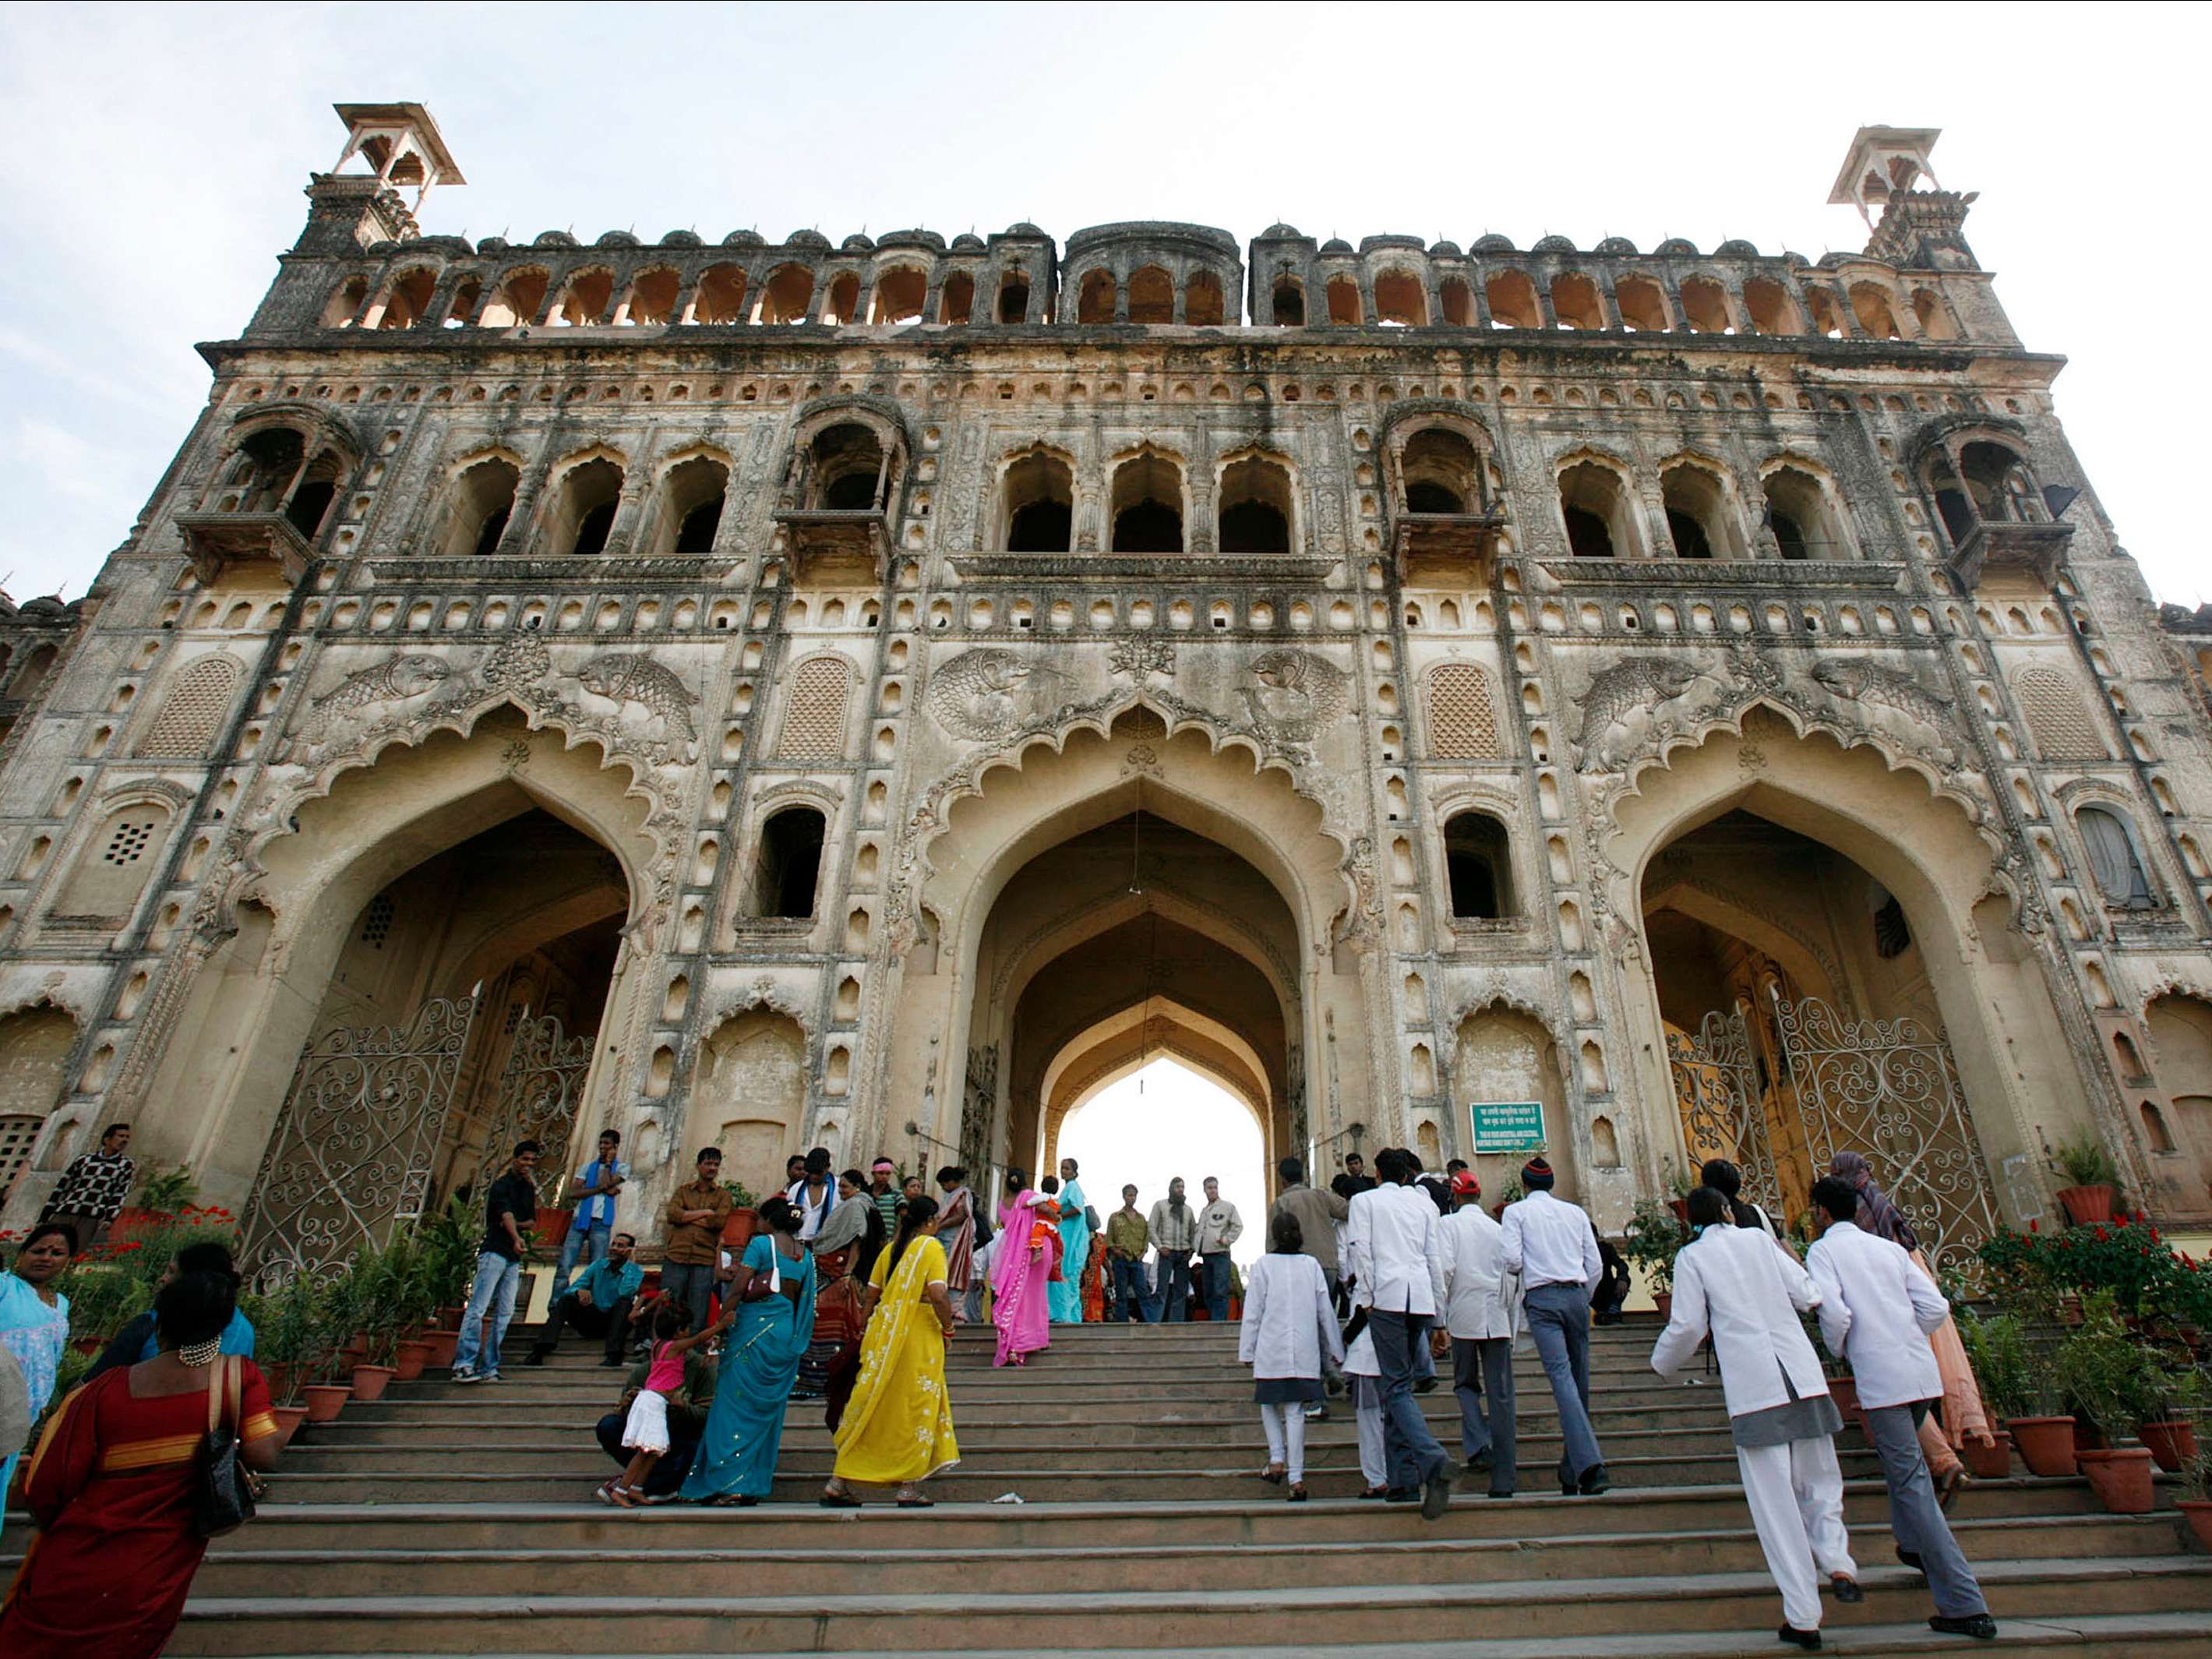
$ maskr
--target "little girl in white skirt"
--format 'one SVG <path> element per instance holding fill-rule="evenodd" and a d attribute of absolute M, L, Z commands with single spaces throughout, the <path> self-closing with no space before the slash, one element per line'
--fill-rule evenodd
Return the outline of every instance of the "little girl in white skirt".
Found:
<path fill-rule="evenodd" d="M 1239 1358 L 1254 1367 L 1255 1391 L 1268 1445 L 1268 1461 L 1261 1477 L 1272 1484 L 1288 1481 L 1288 1501 L 1304 1502 L 1305 1408 L 1322 1400 L 1324 1362 L 1342 1358 L 1341 1342 L 1322 1269 L 1313 1257 L 1302 1254 L 1303 1233 L 1296 1216 L 1279 1212 L 1270 1224 L 1270 1250 L 1246 1273 Z"/>
<path fill-rule="evenodd" d="M 653 1323 L 654 1345 L 650 1367 L 626 1417 L 621 1444 L 635 1454 L 623 1474 L 604 1484 L 597 1492 L 605 1501 L 623 1507 L 637 1507 L 644 1503 L 644 1486 L 657 1462 L 671 1447 L 666 1402 L 683 1388 L 685 1355 L 690 1348 L 729 1328 L 730 1316 L 690 1336 L 681 1335 L 686 1320 L 683 1310 L 665 1301 L 656 1312 Z"/>

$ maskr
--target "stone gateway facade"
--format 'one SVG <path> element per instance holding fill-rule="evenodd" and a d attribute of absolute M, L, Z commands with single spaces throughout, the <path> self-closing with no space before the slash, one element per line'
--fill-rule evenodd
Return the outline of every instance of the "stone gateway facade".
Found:
<path fill-rule="evenodd" d="M 0 617 L 8 672 L 0 848 L 0 1146 L 19 1223 L 106 1121 L 244 1213 L 259 1261 L 317 1262 L 439 1201 L 523 1133 L 580 1148 L 600 1123 L 622 1127 L 641 1176 L 623 1200 L 641 1227 L 708 1143 L 757 1192 L 798 1146 L 980 1166 L 1049 1159 L 1066 1114 L 1149 1057 L 1172 1054 L 1250 1108 L 1273 1157 L 1402 1142 L 1438 1163 L 1534 1102 L 1561 1187 L 1613 1230 L 1686 1159 L 1729 1152 L 1790 1212 L 1832 1149 L 1865 1149 L 1946 1255 L 2051 1209 L 2057 1145 L 2096 1139 L 2155 1211 L 2212 1219 L 2212 754 L 2197 618 L 2155 611 L 2053 414 L 2057 360 L 2021 343 L 1962 234 L 1969 198 L 1933 187 L 1928 131 L 1863 130 L 1837 191 L 1877 218 L 1866 252 L 1813 261 L 1750 246 L 1334 240 L 1152 222 L 962 236 L 483 240 L 420 235 L 404 196 L 460 178 L 424 110 L 347 105 L 347 155 L 310 183 L 307 226 L 239 337 L 208 344 L 208 406 L 85 601 Z M 1519 1156 L 1481 1152 L 1493 1191 Z"/>

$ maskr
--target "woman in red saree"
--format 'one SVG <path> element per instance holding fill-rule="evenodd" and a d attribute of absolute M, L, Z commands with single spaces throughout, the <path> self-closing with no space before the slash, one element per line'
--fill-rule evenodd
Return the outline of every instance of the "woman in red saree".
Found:
<path fill-rule="evenodd" d="M 192 1501 L 199 1450 L 210 1423 L 210 1387 L 222 1383 L 220 1412 L 238 1432 L 241 1462 L 255 1470 L 274 1467 L 278 1444 L 266 1386 L 251 1359 L 220 1356 L 220 1339 L 235 1309 L 236 1281 L 233 1275 L 191 1272 L 166 1286 L 156 1299 L 158 1355 L 107 1372 L 71 1393 L 48 1424 L 24 1478 L 27 1500 L 39 1529 L 0 1613 L 0 1654 L 20 1659 L 155 1659 L 173 1632 L 208 1541 L 193 1528 Z"/>

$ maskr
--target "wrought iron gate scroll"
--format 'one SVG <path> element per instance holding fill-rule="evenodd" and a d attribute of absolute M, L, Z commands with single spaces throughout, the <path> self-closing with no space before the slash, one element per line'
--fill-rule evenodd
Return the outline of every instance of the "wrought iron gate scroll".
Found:
<path fill-rule="evenodd" d="M 1910 1019 L 1847 1021 L 1820 999 L 1792 1000 L 1771 994 L 1780 1042 L 1803 1113 L 1817 1173 L 1825 1173 L 1834 1153 L 1851 1149 L 1866 1155 L 1877 1181 L 1910 1219 L 1932 1267 L 1971 1271 L 1976 1247 L 1996 1232 L 1999 1224 L 1983 1156 L 1947 1040 Z"/>
<path fill-rule="evenodd" d="M 1705 1016 L 1694 1041 L 1686 1033 L 1669 1029 L 1666 1041 L 1692 1166 L 1715 1156 L 1737 1163 L 1743 1174 L 1742 1197 L 1778 1215 L 1783 1208 L 1764 1112 L 1747 1018 L 1741 1004 Z"/>
<path fill-rule="evenodd" d="M 337 1265 L 363 1243 L 382 1243 L 397 1219 L 421 1212 L 477 1002 L 474 996 L 433 1000 L 422 1006 L 410 1026 L 340 1027 L 315 1038 L 304 1051 L 248 1202 L 241 1255 L 247 1267 L 261 1282 Z"/>
<path fill-rule="evenodd" d="M 485 1144 L 483 1174 L 495 1175 L 517 1143 L 536 1139 L 542 1147 L 536 1182 L 540 1206 L 563 1207 L 569 1168 L 567 1156 L 595 1040 L 591 1033 L 568 1038 L 558 1017 L 548 1014 L 519 1019 L 497 1089 L 495 1116 Z"/>
<path fill-rule="evenodd" d="M 1790 1000 L 1768 987 L 1775 1041 L 1816 1176 L 1825 1174 L 1835 1153 L 1850 1149 L 1866 1155 L 1880 1183 L 1910 1219 L 1933 1267 L 1972 1270 L 1975 1247 L 1995 1233 L 1999 1224 L 1983 1156 L 1947 1040 L 1910 1019 L 1848 1021 L 1820 999 Z M 1747 1007 L 1741 1003 L 1705 1018 L 1696 1037 L 1670 1030 L 1666 1040 L 1686 1140 L 1693 1158 L 1729 1156 L 1743 1169 L 1746 1195 L 1778 1216 L 1782 1206 L 1754 1036 Z"/>

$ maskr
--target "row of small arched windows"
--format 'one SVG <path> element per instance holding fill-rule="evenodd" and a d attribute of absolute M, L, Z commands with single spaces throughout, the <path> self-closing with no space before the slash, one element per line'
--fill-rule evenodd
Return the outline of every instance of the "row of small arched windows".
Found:
<path fill-rule="evenodd" d="M 1648 547 L 1643 515 L 1627 476 L 1611 462 L 1588 458 L 1570 463 L 1558 472 L 1559 506 L 1571 552 L 1577 557 L 1645 558 L 1662 556 L 1666 550 Z M 1662 500 L 1668 535 L 1674 556 L 1692 559 L 1743 559 L 1753 556 L 1753 534 L 1735 504 L 1734 490 L 1721 471 L 1700 461 L 1680 458 L 1662 465 Z M 1758 530 L 1771 537 L 1774 550 L 1784 560 L 1836 560 L 1854 556 L 1838 506 L 1827 483 L 1810 471 L 1786 462 L 1765 468 L 1759 483 Z"/>

